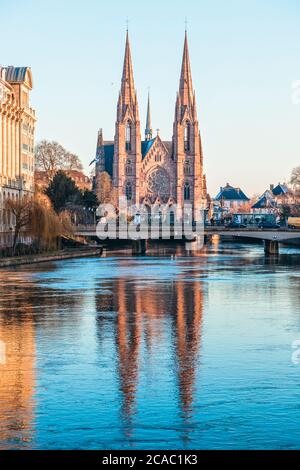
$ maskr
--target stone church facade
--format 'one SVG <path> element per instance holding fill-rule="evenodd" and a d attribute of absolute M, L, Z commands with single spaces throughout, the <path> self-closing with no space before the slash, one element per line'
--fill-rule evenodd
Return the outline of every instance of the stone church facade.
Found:
<path fill-rule="evenodd" d="M 187 34 L 185 34 L 184 46 L 179 88 L 176 100 L 172 141 L 163 141 L 159 135 L 153 137 L 151 125 L 149 96 L 144 140 L 142 140 L 137 95 L 135 90 L 129 38 L 127 33 L 121 88 L 118 99 L 114 141 L 104 141 L 101 128 L 98 134 L 96 160 L 96 176 L 103 171 L 109 172 L 118 197 L 124 196 L 133 204 L 139 205 L 144 204 L 150 207 L 155 204 L 176 204 L 180 209 L 186 204 L 192 205 L 194 217 L 197 209 L 205 207 L 207 194 L 206 187 L 206 179 L 203 173 L 203 155 L 197 115 L 195 93 L 193 89 L 188 47 Z"/>

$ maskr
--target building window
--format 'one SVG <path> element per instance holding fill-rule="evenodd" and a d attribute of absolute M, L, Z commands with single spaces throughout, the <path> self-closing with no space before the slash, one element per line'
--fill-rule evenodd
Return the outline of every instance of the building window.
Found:
<path fill-rule="evenodd" d="M 128 123 L 126 125 L 126 133 L 125 137 L 126 141 L 126 151 L 131 151 L 131 136 L 132 138 L 131 131 L 131 124 L 128 120 Z"/>
<path fill-rule="evenodd" d="M 125 171 L 126 175 L 132 175 L 132 167 L 127 165 L 126 166 Z"/>
<path fill-rule="evenodd" d="M 127 200 L 132 200 L 132 187 L 131 183 L 127 183 L 126 186 L 126 196 Z"/>
<path fill-rule="evenodd" d="M 190 200 L 190 185 L 187 181 L 184 185 L 184 200 Z"/>
<path fill-rule="evenodd" d="M 184 150 L 186 151 L 190 151 L 190 124 L 187 120 L 184 130 Z"/>
<path fill-rule="evenodd" d="M 191 169 L 190 164 L 187 160 L 187 162 L 185 162 L 184 169 L 184 174 L 187 175 L 191 175 Z"/>

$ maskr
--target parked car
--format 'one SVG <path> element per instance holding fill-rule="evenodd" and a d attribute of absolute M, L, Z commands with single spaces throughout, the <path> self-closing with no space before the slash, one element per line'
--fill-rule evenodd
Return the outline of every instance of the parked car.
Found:
<path fill-rule="evenodd" d="M 258 228 L 263 229 L 278 229 L 280 228 L 280 224 L 278 224 L 275 222 L 265 221 L 263 221 L 259 223 Z"/>
<path fill-rule="evenodd" d="M 247 228 L 247 226 L 245 224 L 233 221 L 229 223 L 225 226 L 228 228 L 241 229 Z"/>

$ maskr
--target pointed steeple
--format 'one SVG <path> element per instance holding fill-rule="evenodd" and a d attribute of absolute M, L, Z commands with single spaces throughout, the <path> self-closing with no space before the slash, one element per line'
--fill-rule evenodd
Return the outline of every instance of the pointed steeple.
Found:
<path fill-rule="evenodd" d="M 96 164 L 96 175 L 102 171 L 104 171 L 105 164 L 104 159 L 104 148 L 103 131 L 101 127 L 98 132 L 97 142 L 95 162 Z"/>
<path fill-rule="evenodd" d="M 151 121 L 150 102 L 150 94 L 148 91 L 148 95 L 147 114 L 146 122 L 145 135 L 145 140 L 148 141 L 152 139 L 152 132 Z"/>
<path fill-rule="evenodd" d="M 122 105 L 136 105 L 136 96 L 134 84 L 133 72 L 131 55 L 129 39 L 128 31 L 127 29 L 126 37 L 126 41 L 124 61 L 122 78 L 121 85 L 121 89 Z"/>
<path fill-rule="evenodd" d="M 192 79 L 190 63 L 188 46 L 187 31 L 185 31 L 185 35 L 183 55 L 181 71 L 180 83 L 179 88 L 179 92 L 181 100 L 182 106 L 193 105 L 194 97 L 192 82 Z"/>
<path fill-rule="evenodd" d="M 101 150 L 103 147 L 103 131 L 101 127 L 98 132 L 97 142 L 96 155 L 96 160 L 98 160 L 100 158 L 101 154 Z"/>
<path fill-rule="evenodd" d="M 118 100 L 114 142 L 113 173 L 113 185 L 117 192 L 118 197 L 126 197 L 126 187 L 131 187 L 132 202 L 139 204 L 140 200 L 139 192 L 140 190 L 140 168 L 142 160 L 141 147 L 141 135 L 137 96 L 134 84 L 133 71 L 128 31 L 127 29 L 124 60 L 120 92 Z"/>

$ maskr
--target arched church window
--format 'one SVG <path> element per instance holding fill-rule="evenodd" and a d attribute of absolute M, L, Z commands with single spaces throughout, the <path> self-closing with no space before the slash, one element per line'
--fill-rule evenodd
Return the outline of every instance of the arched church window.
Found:
<path fill-rule="evenodd" d="M 189 121 L 187 121 L 184 130 L 184 147 L 185 151 L 189 151 L 190 149 L 190 125 Z"/>
<path fill-rule="evenodd" d="M 132 187 L 131 183 L 128 182 L 126 185 L 126 196 L 127 200 L 132 200 Z"/>
<path fill-rule="evenodd" d="M 126 125 L 125 137 L 126 143 L 126 149 L 127 151 L 131 151 L 131 124 L 129 120 Z"/>
<path fill-rule="evenodd" d="M 126 175 L 132 175 L 132 167 L 128 165 L 126 165 L 126 170 L 125 168 Z"/>
<path fill-rule="evenodd" d="M 190 200 L 190 185 L 187 181 L 184 185 L 184 200 Z"/>
<path fill-rule="evenodd" d="M 187 162 L 185 162 L 184 169 L 184 174 L 186 175 L 190 175 L 191 173 L 191 169 L 190 164 L 187 160 Z"/>

